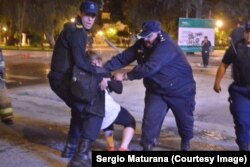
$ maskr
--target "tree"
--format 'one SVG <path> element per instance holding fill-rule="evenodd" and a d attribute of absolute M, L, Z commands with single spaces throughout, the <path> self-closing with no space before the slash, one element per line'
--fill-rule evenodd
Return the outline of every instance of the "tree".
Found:
<path fill-rule="evenodd" d="M 124 6 L 123 7 L 123 12 L 126 19 L 125 18 L 125 23 L 129 25 L 130 29 L 131 30 L 136 33 L 138 33 L 138 32 L 141 28 L 142 23 L 146 20 L 150 20 L 155 19 L 161 21 L 162 25 L 162 27 L 168 31 L 168 32 L 174 36 L 176 36 L 176 30 L 178 23 L 179 10 L 175 10 L 178 9 L 178 5 L 177 1 L 173 0 L 144 0 L 143 3 L 139 0 L 127 0 Z"/>
<path fill-rule="evenodd" d="M 79 6 L 82 1 L 80 0 L 10 0 L 12 1 L 6 0 L 1 0 L 1 4 L 2 8 L 1 12 L 4 18 L 9 30 L 9 39 L 8 44 L 13 45 L 15 42 L 17 37 L 20 38 L 22 32 L 28 32 L 31 36 L 35 36 L 39 37 L 37 42 L 43 43 L 42 42 L 44 34 L 52 48 L 55 42 L 54 39 L 54 35 L 60 32 L 65 22 L 70 20 L 70 18 L 76 16 Z"/>
<path fill-rule="evenodd" d="M 70 18 L 76 16 L 76 12 L 78 11 L 77 7 L 79 6 L 79 0 L 70 0 L 66 1 L 60 0 L 33 0 L 31 4 L 30 2 L 31 9 L 29 12 L 29 16 L 34 16 L 36 17 L 31 17 L 31 25 L 32 29 L 28 30 L 32 33 L 38 33 L 42 38 L 44 34 L 50 45 L 50 47 L 54 47 L 55 41 L 54 36 L 57 31 L 57 33 L 62 29 L 63 23 L 64 23 L 70 20 Z M 35 30 L 37 32 L 32 32 Z"/>
<path fill-rule="evenodd" d="M 111 21 L 113 22 L 122 21 L 122 23 L 125 19 L 125 18 L 124 14 L 122 10 L 118 10 L 118 9 L 122 9 L 126 2 L 126 0 L 110 0 L 112 1 L 107 1 L 104 3 L 108 3 L 109 6 L 108 7 L 111 14 Z"/>
<path fill-rule="evenodd" d="M 161 21 L 163 29 L 164 29 L 172 36 L 177 37 L 178 18 L 181 17 L 206 18 L 212 18 L 221 17 L 230 20 L 240 18 L 244 20 L 248 19 L 250 15 L 250 1 L 246 0 L 168 0 L 121 0 L 93 0 L 98 3 L 101 8 L 104 3 L 109 3 L 109 7 L 111 14 L 111 22 L 116 22 L 119 20 L 128 25 L 129 25 L 129 31 L 133 33 L 138 33 L 141 28 L 142 23 L 146 20 L 156 19 Z M 76 15 L 82 0 L 0 0 L 0 25 L 8 25 L 8 33 L 9 39 L 8 44 L 14 44 L 16 37 L 20 38 L 22 32 L 25 32 L 36 38 L 38 43 L 43 43 L 43 36 L 45 36 L 52 48 L 55 42 L 55 38 L 63 28 L 63 24 Z M 99 17 L 94 27 L 94 30 L 98 29 L 102 25 L 102 21 Z"/>
<path fill-rule="evenodd" d="M 209 17 L 210 8 L 209 7 L 209 2 L 213 1 L 211 0 L 179 0 L 179 2 L 181 6 L 181 11 L 185 11 L 185 17 L 189 18 L 191 13 L 192 14 L 191 17 L 198 18 L 206 18 L 206 12 L 208 17 Z M 213 2 L 214 6 L 216 2 Z"/>
<path fill-rule="evenodd" d="M 140 29 L 141 25 L 143 23 L 144 17 L 147 15 L 144 15 L 147 8 L 145 8 L 145 10 L 142 10 L 141 3 L 141 1 L 137 0 L 126 0 L 126 2 L 122 9 L 125 16 L 125 23 L 129 25 L 131 31 L 135 33 Z M 145 0 L 144 3 L 147 4 L 147 2 L 149 1 Z"/>
<path fill-rule="evenodd" d="M 217 15 L 219 15 L 227 18 L 231 20 L 239 19 L 239 18 L 243 20 L 247 20 L 250 16 L 250 2 L 247 0 L 240 0 L 242 1 L 234 0 L 222 0 L 214 7 L 216 7 L 216 11 Z"/>
<path fill-rule="evenodd" d="M 204 0 L 193 0 L 193 5 L 194 3 L 196 13 L 195 18 L 202 18 L 202 14 L 203 16 L 202 12 L 204 8 L 203 4 L 204 6 Z"/>
<path fill-rule="evenodd" d="M 194 10 L 194 8 L 193 3 L 190 3 L 190 1 L 184 0 L 179 0 L 179 4 L 181 4 L 180 8 L 181 10 L 180 9 L 181 13 L 183 10 L 185 13 L 185 17 L 188 18 L 192 10 Z"/>
<path fill-rule="evenodd" d="M 19 42 L 21 38 L 21 34 L 28 24 L 27 20 L 25 19 L 27 10 L 27 4 L 28 4 L 30 0 L 14 0 L 10 1 L 6 0 L 3 0 L 2 3 L 3 4 L 2 8 L 5 19 L 6 24 L 8 27 L 8 33 L 9 39 L 7 42 L 7 44 L 12 45 L 16 44 L 19 45 Z"/>
<path fill-rule="evenodd" d="M 20 42 L 22 37 L 22 33 L 26 22 L 25 22 L 26 20 L 24 19 L 26 15 L 26 11 L 27 3 L 28 0 L 24 0 L 22 1 L 18 1 L 16 4 L 17 12 L 16 10 L 17 18 L 16 24 L 17 26 L 17 38 L 19 42 L 18 45 Z"/>
<path fill-rule="evenodd" d="M 124 6 L 123 7 L 123 12 L 125 17 L 125 21 L 134 32 L 138 32 L 138 30 L 142 28 L 141 27 L 142 23 L 146 20 L 150 20 L 155 19 L 160 20 L 163 24 L 163 25 L 168 22 L 169 23 L 176 20 L 172 19 L 176 17 L 177 12 L 178 14 L 178 10 L 174 10 L 174 6 L 176 5 L 176 1 L 174 0 L 154 0 L 156 1 L 148 0 L 144 0 L 142 4 L 142 0 L 127 0 Z M 171 19 L 170 18 L 169 20 L 170 16 L 176 16 Z"/>

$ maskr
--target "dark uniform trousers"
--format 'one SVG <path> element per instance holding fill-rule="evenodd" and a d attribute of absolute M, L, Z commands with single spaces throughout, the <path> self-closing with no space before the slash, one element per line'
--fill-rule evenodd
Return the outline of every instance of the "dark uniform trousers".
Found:
<path fill-rule="evenodd" d="M 195 106 L 195 93 L 193 92 L 188 93 L 186 97 L 185 95 L 176 97 L 172 96 L 170 97 L 162 95 L 155 94 L 148 91 L 146 91 L 145 100 L 145 107 L 142 126 L 142 134 L 141 145 L 144 146 L 151 145 L 155 145 L 159 138 L 161 128 L 165 117 L 169 109 L 171 109 L 175 117 L 178 130 L 179 134 L 183 141 L 189 141 L 193 136 L 193 128 L 194 122 L 193 113 Z M 194 91 L 196 90 L 191 90 Z"/>
<path fill-rule="evenodd" d="M 209 57 L 210 55 L 209 50 L 203 50 L 202 53 L 202 57 L 203 65 L 206 66 L 209 64 Z"/>
<path fill-rule="evenodd" d="M 230 110 L 231 114 L 232 114 L 235 125 L 236 135 L 236 142 L 239 146 L 240 150 L 249 150 L 250 136 L 250 86 L 246 87 L 238 86 L 237 84 L 233 83 L 229 86 L 229 90 L 230 98 L 229 96 Z"/>

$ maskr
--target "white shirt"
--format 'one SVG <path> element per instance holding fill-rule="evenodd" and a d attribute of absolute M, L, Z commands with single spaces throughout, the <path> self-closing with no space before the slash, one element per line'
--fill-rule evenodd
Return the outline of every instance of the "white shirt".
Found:
<path fill-rule="evenodd" d="M 121 106 L 115 101 L 114 100 L 110 95 L 106 89 L 105 92 L 105 116 L 104 116 L 101 128 L 102 130 L 106 128 L 112 124 L 114 122 L 118 115 L 121 109 Z"/>

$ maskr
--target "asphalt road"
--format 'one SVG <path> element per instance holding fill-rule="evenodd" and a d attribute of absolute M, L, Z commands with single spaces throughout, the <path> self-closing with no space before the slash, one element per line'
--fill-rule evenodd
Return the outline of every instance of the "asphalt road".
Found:
<path fill-rule="evenodd" d="M 37 84 L 44 83 L 48 83 L 47 76 L 50 69 L 50 64 L 52 52 L 26 51 L 19 51 L 21 50 L 13 51 L 5 51 L 4 49 L 3 53 L 5 57 L 6 65 L 6 81 L 8 88 L 18 87 Z M 201 58 L 200 54 L 192 55 L 187 56 L 188 60 L 192 66 L 194 73 L 200 73 L 213 76 L 215 75 L 223 53 L 222 51 L 216 51 L 210 58 L 209 68 L 201 68 Z M 98 47 L 97 50 L 103 57 L 103 61 L 106 61 L 117 53 L 111 48 L 105 47 L 106 48 Z M 136 63 L 131 63 L 133 64 L 125 68 L 125 70 L 131 69 Z M 228 72 L 227 75 L 229 74 L 231 72 Z"/>
<path fill-rule="evenodd" d="M 61 158 L 60 154 L 63 148 L 68 128 L 70 115 L 69 109 L 50 89 L 48 85 L 47 75 L 49 71 L 51 52 L 6 51 L 4 51 L 7 67 L 7 76 L 6 80 L 12 99 L 15 117 L 15 125 L 9 126 L 0 123 L 0 167 L 62 167 L 67 165 L 68 159 Z M 197 102 L 195 114 L 195 137 L 192 143 L 192 150 L 236 150 L 237 148 L 234 142 L 234 134 L 232 120 L 228 110 L 227 95 L 226 87 L 230 82 L 230 72 L 228 72 L 223 87 L 225 89 L 220 95 L 216 94 L 212 91 L 212 85 L 217 68 L 220 62 L 222 53 L 218 53 L 210 58 L 210 66 L 207 68 L 202 68 L 200 55 L 188 55 L 187 57 L 192 66 L 197 84 L 197 95 L 196 100 Z M 130 146 L 131 150 L 141 150 L 139 143 L 141 131 L 140 131 L 143 109 L 144 88 L 140 79 L 139 81 L 127 82 L 124 83 L 124 91 L 122 95 L 114 95 L 115 99 L 129 110 L 135 118 L 137 123 L 137 128 L 132 142 Z M 170 111 L 164 121 L 161 133 L 159 146 L 155 150 L 178 150 L 180 140 L 173 115 Z M 115 54 L 114 50 L 107 48 L 98 48 L 102 55 L 105 61 Z M 92 150 L 102 150 L 107 147 L 101 135 L 100 137 L 93 145 Z M 118 128 L 115 134 L 116 142 L 121 141 L 122 131 Z M 130 70 L 134 65 L 132 65 L 123 70 Z"/>

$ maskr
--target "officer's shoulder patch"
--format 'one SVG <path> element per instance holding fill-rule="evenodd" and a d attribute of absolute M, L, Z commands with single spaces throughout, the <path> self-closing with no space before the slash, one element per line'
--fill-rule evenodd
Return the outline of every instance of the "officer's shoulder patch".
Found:
<path fill-rule="evenodd" d="M 142 49 L 138 49 L 137 52 L 138 53 L 143 53 L 143 50 Z"/>
<path fill-rule="evenodd" d="M 81 24 L 76 24 L 76 28 L 79 29 L 83 29 L 83 25 Z"/>
<path fill-rule="evenodd" d="M 166 39 L 167 38 L 164 38 L 160 39 L 160 42 L 164 42 Z"/>

